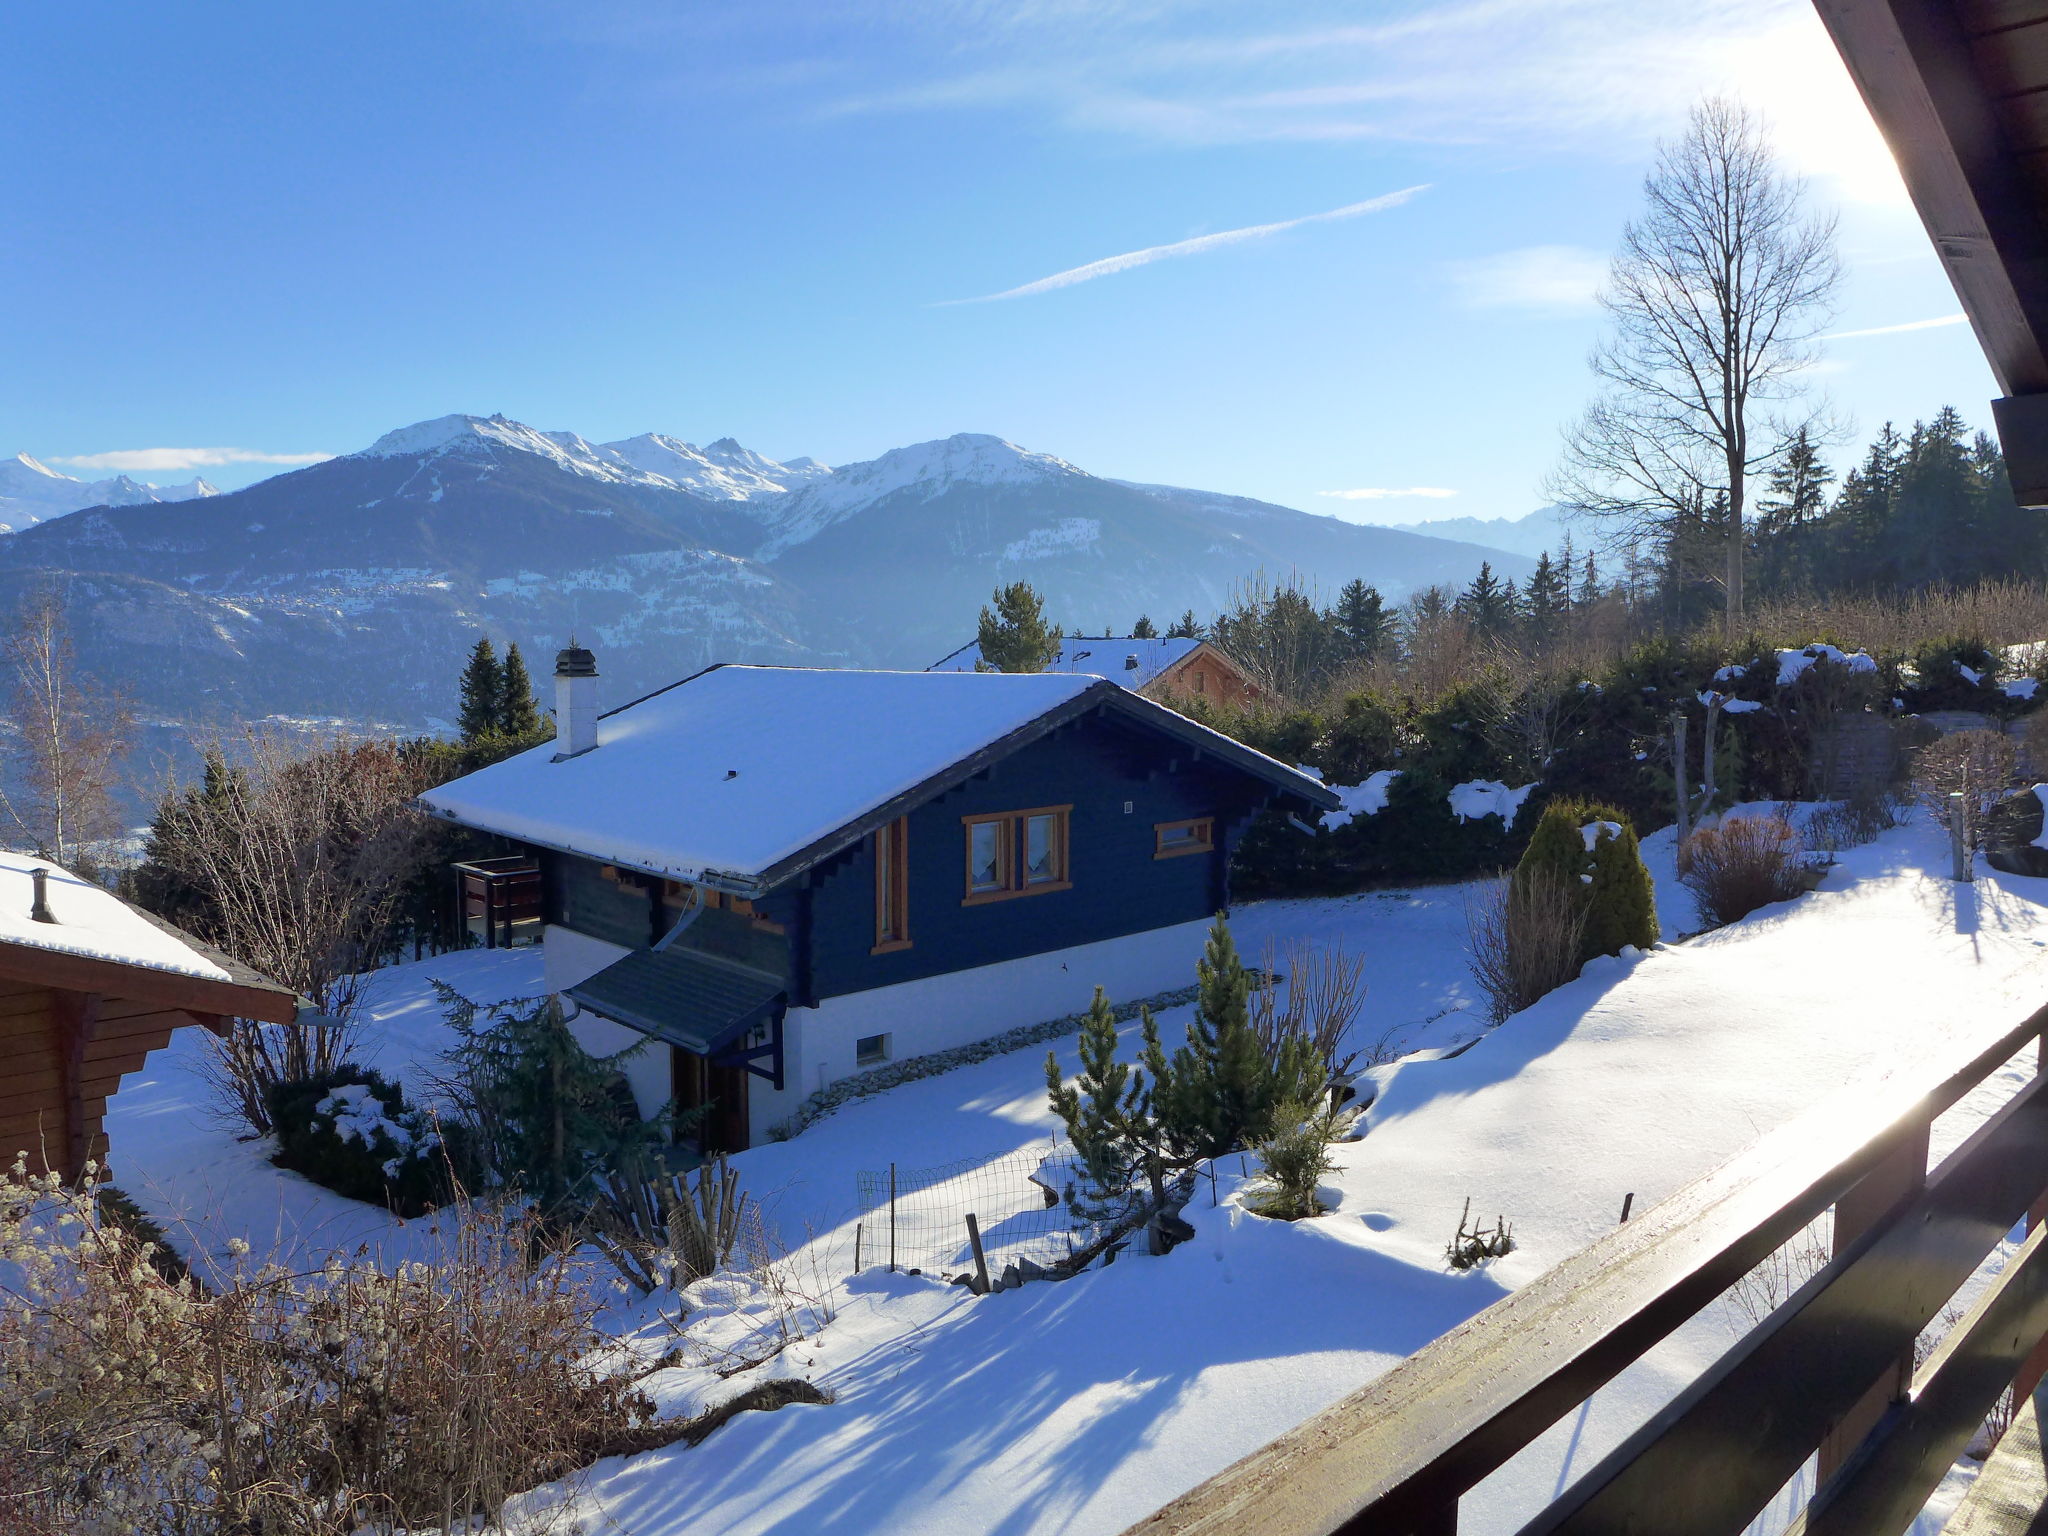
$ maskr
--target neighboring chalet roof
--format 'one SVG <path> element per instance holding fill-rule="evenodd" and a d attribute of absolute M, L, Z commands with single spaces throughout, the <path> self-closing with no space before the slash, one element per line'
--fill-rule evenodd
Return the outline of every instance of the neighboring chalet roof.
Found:
<path fill-rule="evenodd" d="M 297 996 L 168 924 L 124 902 L 98 884 L 32 855 L 0 851 L 0 977 L 39 982 L 70 991 L 118 991 L 125 996 L 162 998 L 167 1006 L 287 1022 L 296 1017 Z M 50 922 L 34 918 L 35 871 L 43 871 Z"/>
<path fill-rule="evenodd" d="M 1050 674 L 913 673 L 720 665 L 601 717 L 596 749 L 558 761 L 547 743 L 426 793 L 419 800 L 429 812 L 525 843 L 573 853 L 649 873 L 746 893 L 770 887 L 1058 726 L 1097 709 L 1113 711 L 1258 778 L 1311 806 L 1336 809 L 1338 799 L 1316 780 L 1136 694 L 1096 677 Z"/>
<path fill-rule="evenodd" d="M 1046 673 L 1101 676 L 1135 690 L 1142 689 L 1206 643 L 1196 638 L 1138 638 L 1065 636 L 1059 656 L 1042 670 Z M 978 642 L 974 640 L 926 669 L 933 672 L 974 672 L 981 655 Z M 1135 668 L 1126 665 L 1132 656 L 1138 660 Z"/>
<path fill-rule="evenodd" d="M 2026 505 L 2048 505 L 2048 110 L 2048 0 L 1816 0 L 1816 5 L 1892 152 L 1911 196 L 2006 398 L 1993 403 L 2016 495 Z"/>

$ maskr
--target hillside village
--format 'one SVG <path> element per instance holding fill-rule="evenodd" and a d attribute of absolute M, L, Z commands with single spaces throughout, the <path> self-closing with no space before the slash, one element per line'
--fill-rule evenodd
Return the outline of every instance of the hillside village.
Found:
<path fill-rule="evenodd" d="M 830 463 L 649 431 L 602 440 L 432 405 L 366 446 L 21 451 L 0 477 L 0 1536 L 405 1536 L 616 1531 L 634 1536 L 1298 1536 L 1606 1532 L 1979 1536 L 2044 1528 L 2048 1476 L 2048 325 L 2033 98 L 2048 80 L 2048 5 L 1818 5 L 1810 23 L 1954 317 L 1847 325 L 1843 297 L 1891 281 L 1848 182 L 1806 176 L 1814 140 L 1702 76 L 1678 109 L 1604 129 L 1635 158 L 1607 249 L 1461 257 L 1435 281 L 1497 327 L 1503 375 L 1583 331 L 1592 348 L 1577 413 L 1543 446 L 1524 514 L 1397 519 L 1528 448 L 1454 410 L 1456 462 L 1426 485 L 1404 470 L 1402 379 L 1354 431 L 1389 472 L 1288 483 L 1295 504 L 1096 472 L 969 430 Z M 1105 399 L 1198 465 L 1282 487 L 1253 432 L 1274 390 L 1321 411 L 1314 353 L 1350 311 L 1266 327 L 1291 379 L 1221 353 L 1255 299 L 1166 311 L 1206 349 L 1143 360 L 1160 398 L 1210 405 L 1175 439 L 1128 383 L 1123 311 L 1042 323 L 1056 390 L 1029 345 L 948 375 L 915 349 L 1097 281 L 1137 283 L 1454 203 L 1411 157 L 1436 127 L 1306 117 L 1245 132 L 1179 104 L 1109 97 L 1217 174 L 1229 150 L 1270 173 L 1325 140 L 1415 174 L 1401 189 L 920 301 L 837 404 L 865 430 L 991 399 L 1091 443 Z M 818 109 L 777 122 L 791 143 L 943 165 L 951 144 L 873 141 L 878 118 L 992 93 L 1022 102 L 1049 46 L 1032 15 L 1005 21 L 1001 76 L 929 77 L 899 103 L 871 46 L 794 12 L 742 67 L 709 68 L 752 18 L 673 20 L 730 115 L 802 78 Z M 1197 41 L 1243 115 L 1421 94 L 1306 82 L 1302 39 L 1134 21 L 1158 76 Z M 647 308 L 633 328 L 688 344 L 688 389 L 749 404 L 760 353 L 793 436 L 855 284 L 836 269 L 808 323 L 721 357 Z M 767 242 L 757 193 L 638 269 L 622 222 L 617 269 L 666 302 L 728 240 L 790 292 L 821 250 L 855 263 L 874 225 Z M 1998 397 L 1966 410 L 1840 355 L 1923 332 L 1992 372 Z M 379 380 L 370 408 L 525 375 L 476 338 Z M 1751 46 L 1735 18 L 1594 18 L 1661 57 Z M 1366 282 L 1377 376 L 1452 347 L 1400 348 L 1426 282 Z M 1415 32 L 1538 50 L 1515 7 L 1374 28 L 1391 58 Z M 522 111 L 555 115 L 567 34 L 520 88 Z M 558 273 L 507 241 L 491 274 L 509 297 Z M 615 419 L 625 376 L 531 419 Z M 328 341 L 321 374 L 359 424 L 355 354 Z M 1823 381 L 1899 404 L 1895 420 L 1851 422 Z M 1460 85 L 1460 143 L 1492 144 L 1475 77 Z M 1044 146 L 1073 210 L 1099 197 L 1079 162 Z M 1523 176 L 1573 215 L 1531 128 Z M 861 55 L 877 94 L 832 99 L 834 68 Z M 575 373 L 534 305 L 521 343 Z M 667 25 L 618 17 L 639 55 L 669 47 Z M 393 145 L 446 141 L 387 109 Z M 1497 188 L 1487 221 L 1542 211 Z"/>

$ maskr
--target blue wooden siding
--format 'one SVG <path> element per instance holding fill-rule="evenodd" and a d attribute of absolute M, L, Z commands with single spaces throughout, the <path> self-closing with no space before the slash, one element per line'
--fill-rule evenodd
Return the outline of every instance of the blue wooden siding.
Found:
<path fill-rule="evenodd" d="M 1019 750 L 974 779 L 909 813 L 909 949 L 873 955 L 875 916 L 872 838 L 813 872 L 809 991 L 820 999 L 1205 918 L 1226 905 L 1229 842 L 1273 791 L 1263 782 L 1151 732 L 1093 715 Z M 962 816 L 1069 804 L 1069 889 L 963 906 L 965 849 Z M 1156 823 L 1215 816 L 1218 846 L 1212 853 L 1154 859 Z"/>

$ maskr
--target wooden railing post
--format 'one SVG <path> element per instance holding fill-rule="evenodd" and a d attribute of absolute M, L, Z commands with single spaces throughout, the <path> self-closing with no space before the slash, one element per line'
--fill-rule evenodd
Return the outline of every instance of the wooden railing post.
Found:
<path fill-rule="evenodd" d="M 1927 1177 L 1930 1123 L 1924 1119 L 1904 1142 L 1875 1166 L 1837 1202 L 1834 1213 L 1832 1251 L 1837 1257 L 1924 1188 Z M 1853 1452 L 1892 1404 L 1909 1395 L 1915 1363 L 1910 1346 L 1819 1444 L 1818 1479 L 1823 1485 Z"/>

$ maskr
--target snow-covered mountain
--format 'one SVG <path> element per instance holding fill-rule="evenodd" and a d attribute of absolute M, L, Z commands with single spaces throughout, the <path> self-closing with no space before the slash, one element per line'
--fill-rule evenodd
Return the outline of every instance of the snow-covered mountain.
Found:
<path fill-rule="evenodd" d="M 124 506 L 182 501 L 221 494 L 216 487 L 199 477 L 180 485 L 161 486 L 132 479 L 124 474 L 106 480 L 87 482 L 51 469 L 24 452 L 0 463 L 0 531 L 13 531 L 83 508 L 102 505 Z"/>
<path fill-rule="evenodd" d="M 1211 613 L 1246 579 L 1300 577 L 1327 595 L 1360 576 L 1396 600 L 1423 586 L 1468 580 L 1484 559 L 1519 577 L 1529 564 L 1511 554 L 1214 493 L 1116 482 L 994 436 L 964 433 L 833 470 L 808 459 L 779 465 L 725 438 L 703 449 L 655 433 L 604 444 L 495 417 L 453 415 L 389 432 L 367 448 L 231 492 L 173 505 L 99 505 L 0 536 L 0 595 L 51 570 L 72 572 L 73 629 L 93 668 L 163 715 L 296 713 L 416 721 L 446 716 L 458 659 L 480 629 L 524 645 L 540 664 L 572 631 L 599 650 L 607 697 L 622 701 L 716 659 L 919 667 L 958 647 L 995 584 L 1028 577 L 1067 628 L 1122 633 L 1139 614 Z"/>
<path fill-rule="evenodd" d="M 782 464 L 745 448 L 728 436 L 702 448 L 660 433 L 648 433 L 602 445 L 602 450 L 629 465 L 664 478 L 683 489 L 712 499 L 742 501 L 774 496 L 832 475 L 832 469 L 807 456 Z"/>

